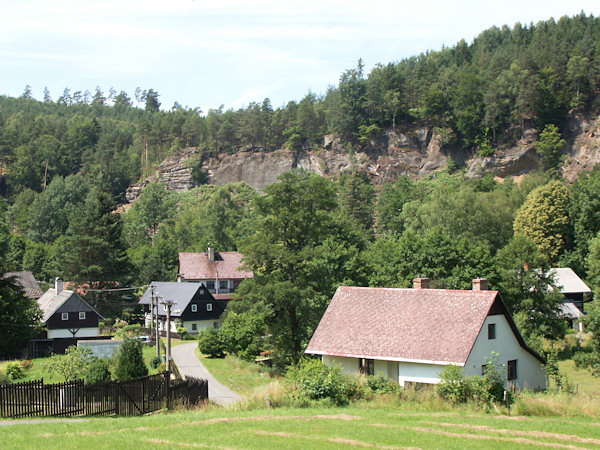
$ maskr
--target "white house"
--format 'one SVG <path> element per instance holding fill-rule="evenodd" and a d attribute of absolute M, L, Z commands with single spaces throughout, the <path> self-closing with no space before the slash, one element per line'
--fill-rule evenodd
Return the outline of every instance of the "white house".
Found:
<path fill-rule="evenodd" d="M 439 382 L 440 374 L 448 364 L 461 366 L 466 376 L 481 375 L 493 351 L 499 354 L 499 361 L 504 367 L 508 384 L 522 388 L 545 389 L 546 377 L 542 366 L 544 359 L 526 345 L 499 293 L 487 290 L 487 279 L 473 280 L 473 290 L 456 290 L 428 289 L 429 279 L 415 279 L 415 289 L 338 287 L 307 348 L 305 353 L 320 355 L 326 364 L 340 366 L 343 372 L 349 374 L 367 373 L 372 374 L 380 373 L 399 382 L 403 387 L 407 382 L 434 384 Z"/>

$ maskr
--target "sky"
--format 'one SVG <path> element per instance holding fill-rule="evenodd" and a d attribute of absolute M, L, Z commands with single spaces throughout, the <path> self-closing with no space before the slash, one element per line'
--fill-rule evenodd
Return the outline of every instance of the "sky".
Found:
<path fill-rule="evenodd" d="M 600 16 L 600 1 L 512 0 L 421 1 L 390 0 L 354 1 L 322 0 L 318 1 L 246 0 L 0 0 L 0 95 L 19 96 L 29 84 L 35 98 L 41 99 L 46 86 L 55 101 L 65 89 L 94 92 L 97 86 L 107 95 L 110 88 L 126 91 L 133 100 L 136 87 L 158 91 L 162 109 L 170 109 L 176 101 L 183 106 L 201 109 L 205 114 L 211 108 L 238 109 L 268 97 L 275 108 L 291 100 L 300 101 L 309 91 L 323 95 L 331 84 L 336 86 L 343 71 L 356 67 L 361 57 L 367 74 L 377 63 L 387 64 L 430 50 L 453 46 L 463 38 L 469 43 L 482 31 L 492 26 L 536 23 L 551 17 L 572 16 L 582 12 Z"/>

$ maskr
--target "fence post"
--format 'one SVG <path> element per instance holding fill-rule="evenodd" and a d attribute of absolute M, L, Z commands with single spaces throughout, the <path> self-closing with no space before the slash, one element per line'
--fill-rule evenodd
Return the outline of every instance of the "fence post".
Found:
<path fill-rule="evenodd" d="M 170 409 L 171 405 L 171 401 L 170 382 L 171 378 L 170 376 L 170 372 L 168 371 L 166 372 L 165 373 L 165 379 L 166 377 L 165 384 L 166 390 L 167 404 L 167 408 Z"/>
<path fill-rule="evenodd" d="M 115 381 L 113 386 L 114 386 L 115 394 L 114 398 L 115 400 L 115 414 L 119 416 L 120 408 L 120 394 L 119 383 Z"/>

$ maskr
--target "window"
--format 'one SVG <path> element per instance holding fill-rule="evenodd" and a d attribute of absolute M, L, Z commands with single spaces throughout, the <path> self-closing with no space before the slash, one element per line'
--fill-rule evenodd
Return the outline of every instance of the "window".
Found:
<path fill-rule="evenodd" d="M 206 286 L 210 291 L 214 291 L 215 287 L 215 281 L 213 280 L 207 280 L 206 282 Z"/>
<path fill-rule="evenodd" d="M 191 307 L 191 312 L 197 312 L 197 304 L 192 304 Z"/>
<path fill-rule="evenodd" d="M 485 364 L 481 366 L 481 376 L 484 376 L 486 373 L 487 368 L 487 364 Z"/>
<path fill-rule="evenodd" d="M 228 280 L 220 280 L 219 283 L 219 290 L 228 290 Z"/>
<path fill-rule="evenodd" d="M 80 320 L 84 320 L 86 317 L 86 312 L 79 312 L 79 318 Z"/>
<path fill-rule="evenodd" d="M 65 321 L 69 319 L 69 314 L 67 313 L 61 313 L 61 318 L 64 322 Z"/>
<path fill-rule="evenodd" d="M 232 292 L 235 292 L 238 287 L 240 283 L 240 280 L 234 280 L 233 283 Z"/>
<path fill-rule="evenodd" d="M 493 323 L 489 324 L 488 325 L 488 339 L 495 339 L 496 337 L 496 331 L 495 324 Z"/>
<path fill-rule="evenodd" d="M 193 331 L 197 331 L 197 324 L 195 323 L 194 322 L 191 326 L 191 330 Z M 192 305 L 195 306 L 197 305 Z"/>
<path fill-rule="evenodd" d="M 206 310 L 208 311 L 212 311 L 212 304 L 210 303 L 209 302 L 206 306 Z"/>
<path fill-rule="evenodd" d="M 509 360 L 507 363 L 507 380 L 516 380 L 517 378 L 517 360 Z"/>
<path fill-rule="evenodd" d="M 362 358 L 360 359 L 359 360 L 359 371 L 361 374 L 368 375 L 374 375 L 374 360 L 372 359 L 366 359 Z"/>

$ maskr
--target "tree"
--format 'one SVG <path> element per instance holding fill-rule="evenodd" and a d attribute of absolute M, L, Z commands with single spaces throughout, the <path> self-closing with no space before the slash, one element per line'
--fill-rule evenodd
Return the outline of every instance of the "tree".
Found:
<path fill-rule="evenodd" d="M 569 192 L 567 188 L 562 182 L 555 180 L 537 188 L 530 193 L 525 202 L 517 212 L 514 223 L 515 235 L 521 234 L 532 240 L 538 247 L 542 256 L 550 262 L 555 262 L 563 250 L 570 236 L 568 209 L 569 203 Z"/>
<path fill-rule="evenodd" d="M 34 335 L 40 323 L 41 313 L 36 301 L 26 296 L 23 290 L 14 279 L 1 277 L 0 282 L 0 358 L 6 358 L 12 356 L 19 352 Z M 0 273 L 4 273 L 6 269 L 5 257 L 7 250 L 9 234 L 3 218 L 0 222 Z"/>
<path fill-rule="evenodd" d="M 298 360 L 324 311 L 338 281 L 335 277 L 323 276 L 323 257 L 333 249 L 324 250 L 328 239 L 339 242 L 342 248 L 350 249 L 349 254 L 342 254 L 333 267 L 352 267 L 345 275 L 346 283 L 354 273 L 354 256 L 359 252 L 353 239 L 359 236 L 336 226 L 336 198 L 332 183 L 326 179 L 317 175 L 299 171 L 285 173 L 279 177 L 281 182 L 265 187 L 265 195 L 256 199 L 254 205 L 257 215 L 253 233 L 241 247 L 247 266 L 254 271 L 254 279 L 244 281 L 248 284 L 244 295 L 251 305 L 252 300 L 263 302 L 269 314 L 265 321 L 272 338 L 277 364 L 282 366 Z"/>
<path fill-rule="evenodd" d="M 562 138 L 558 128 L 552 124 L 548 124 L 542 131 L 536 145 L 536 152 L 539 156 L 544 168 L 547 169 L 558 169 L 561 162 L 562 151 L 566 145 L 566 141 Z"/>
<path fill-rule="evenodd" d="M 375 196 L 375 190 L 371 183 L 371 181 L 366 172 L 356 170 L 351 172 L 343 172 L 340 176 L 339 182 L 340 186 L 340 204 L 345 213 L 352 217 L 367 230 L 372 231 Z"/>
<path fill-rule="evenodd" d="M 121 345 L 117 358 L 117 365 L 114 374 L 117 380 L 122 381 L 145 376 L 148 374 L 148 369 L 144 362 L 142 344 L 139 339 L 126 338 Z"/>
<path fill-rule="evenodd" d="M 176 199 L 173 193 L 167 190 L 163 183 L 150 183 L 145 188 L 138 200 L 134 204 L 126 216 L 128 229 L 132 242 L 136 241 L 136 235 L 141 235 L 150 239 L 154 242 L 154 237 L 158 230 L 159 225 L 173 215 L 176 205 Z"/>
<path fill-rule="evenodd" d="M 152 112 L 158 112 L 161 104 L 158 100 L 159 94 L 155 91 L 153 89 L 149 89 L 145 96 L 145 111 Z"/>
<path fill-rule="evenodd" d="M 86 367 L 94 358 L 91 351 L 88 347 L 76 346 L 73 345 L 67 348 L 64 355 L 56 355 L 51 358 L 49 362 L 45 364 L 46 370 L 63 378 L 65 382 L 81 378 L 83 378 L 86 372 Z"/>
<path fill-rule="evenodd" d="M 522 333 L 531 345 L 536 345 L 540 337 L 552 340 L 563 338 L 565 331 L 565 321 L 559 317 L 561 310 L 562 297 L 559 291 L 554 287 L 554 281 L 549 273 L 547 259 L 541 254 L 540 250 L 533 240 L 521 234 L 517 234 L 508 244 L 497 253 L 495 260 L 499 278 L 498 285 L 503 298 L 518 324 Z"/>

